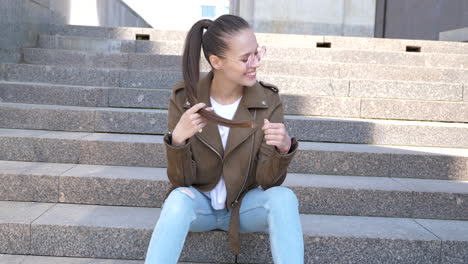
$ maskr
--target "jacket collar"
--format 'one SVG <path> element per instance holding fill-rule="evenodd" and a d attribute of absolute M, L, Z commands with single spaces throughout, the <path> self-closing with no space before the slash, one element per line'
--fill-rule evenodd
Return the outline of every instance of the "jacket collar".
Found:
<path fill-rule="evenodd" d="M 263 124 L 257 124 L 257 126 L 253 128 L 231 128 L 229 134 L 225 150 L 223 150 L 221 139 L 217 125 L 210 122 L 205 127 L 201 133 L 197 133 L 196 136 L 201 138 L 211 146 L 223 157 L 227 157 L 228 154 L 244 141 Z M 244 88 L 244 94 L 240 102 L 237 110 L 233 118 L 233 121 L 241 121 L 254 120 L 254 117 L 251 112 L 251 108 L 255 112 L 255 108 L 268 108 L 268 103 L 266 99 L 266 95 L 263 88 L 257 81 L 254 85 Z M 207 106 L 211 106 L 210 97 L 210 89 L 213 76 L 213 72 L 211 71 L 198 82 L 197 96 L 200 102 L 204 102 Z M 189 109 L 190 105 L 187 100 L 184 107 Z"/>

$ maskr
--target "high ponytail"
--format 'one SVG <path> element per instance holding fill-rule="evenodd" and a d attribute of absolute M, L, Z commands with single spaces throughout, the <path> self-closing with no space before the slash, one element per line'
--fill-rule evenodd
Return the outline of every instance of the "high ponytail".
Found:
<path fill-rule="evenodd" d="M 188 33 L 185 41 L 184 50 L 182 58 L 182 70 L 186 93 L 191 106 L 199 103 L 197 94 L 197 90 L 200 73 L 200 59 L 202 46 L 206 58 L 209 63 L 209 56 L 214 55 L 222 55 L 228 48 L 225 38 L 231 36 L 243 29 L 250 27 L 248 23 L 240 17 L 231 15 L 224 15 L 213 21 L 206 19 L 200 20 L 194 24 Z M 255 124 L 251 121 L 237 122 L 221 117 L 213 112 L 202 109 L 197 112 L 208 120 L 219 125 L 230 127 L 251 127 Z M 206 33 L 202 34 L 206 28 Z"/>

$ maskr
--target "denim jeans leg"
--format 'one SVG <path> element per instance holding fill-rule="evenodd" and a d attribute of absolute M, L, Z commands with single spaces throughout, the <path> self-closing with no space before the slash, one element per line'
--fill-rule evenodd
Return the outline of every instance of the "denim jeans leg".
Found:
<path fill-rule="evenodd" d="M 206 197 L 193 187 L 181 187 L 172 191 L 165 201 L 163 205 L 159 219 L 155 227 L 148 247 L 145 264 L 176 264 L 180 256 L 188 231 L 199 231 L 210 230 L 216 221 L 214 216 L 211 212 L 209 200 Z"/>
<path fill-rule="evenodd" d="M 275 264 L 304 264 L 304 251 L 302 227 L 300 221 L 297 198 L 293 191 L 285 187 L 278 186 L 265 190 L 258 188 L 252 190 L 247 193 L 242 201 L 240 212 L 240 230 L 242 233 L 259 232 L 264 232 L 269 233 L 273 260 Z"/>

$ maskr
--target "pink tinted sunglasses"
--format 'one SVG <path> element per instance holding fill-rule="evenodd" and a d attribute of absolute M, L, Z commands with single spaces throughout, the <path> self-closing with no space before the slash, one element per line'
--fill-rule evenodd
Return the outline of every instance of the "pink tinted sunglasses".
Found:
<path fill-rule="evenodd" d="M 260 62 L 262 58 L 266 53 L 266 47 L 264 46 L 260 46 L 262 47 L 258 47 L 256 53 L 254 53 L 250 54 L 246 61 L 229 57 L 221 55 L 218 57 L 223 57 L 229 59 L 241 62 L 245 64 L 247 69 L 251 68 L 254 64 L 256 59 Z"/>

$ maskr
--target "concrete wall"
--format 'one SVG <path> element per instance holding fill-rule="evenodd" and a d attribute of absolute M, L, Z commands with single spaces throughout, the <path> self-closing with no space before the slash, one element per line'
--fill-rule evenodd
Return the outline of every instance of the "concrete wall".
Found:
<path fill-rule="evenodd" d="M 386 15 L 384 37 L 389 38 L 421 39 L 434 40 L 439 40 L 439 32 L 466 27 L 468 26 L 468 0 L 386 0 Z"/>
<path fill-rule="evenodd" d="M 439 40 L 446 41 L 451 41 L 468 42 L 468 27 L 463 27 L 465 28 L 460 28 L 458 29 L 440 32 L 439 36 Z"/>
<path fill-rule="evenodd" d="M 0 0 L 0 62 L 11 62 L 15 63 L 21 61 L 21 47 L 35 47 L 38 34 L 49 34 L 49 25 L 56 24 L 62 25 L 67 24 L 87 25 L 96 26 L 130 26 L 147 27 L 148 25 L 143 19 L 134 12 L 123 2 L 119 0 Z"/>
<path fill-rule="evenodd" d="M 50 20 L 54 19 L 61 20 L 42 3 L 47 1 L 17 0 L 1 0 L 0 5 L 0 37 L 0 62 L 15 62 L 20 61 L 21 58 L 19 48 L 23 46 L 35 46 L 36 36 L 38 32 L 47 32 Z"/>
<path fill-rule="evenodd" d="M 203 18 L 214 19 L 221 15 L 229 13 L 229 0 L 173 0 L 169 1 L 165 0 L 122 0 L 133 9 L 151 25 L 154 29 L 175 30 L 179 30 L 188 31 L 195 22 Z M 202 5 L 217 7 L 214 16 L 208 17 L 202 17 Z"/>
<path fill-rule="evenodd" d="M 286 33 L 303 34 L 326 35 L 351 36 L 373 37 L 375 20 L 376 0 L 326 0 L 328 1 L 319 0 L 239 0 L 239 14 L 248 20 L 253 26 L 256 32 L 275 33 Z"/>
<path fill-rule="evenodd" d="M 67 24 L 76 25 L 96 26 L 117 27 L 149 27 L 149 24 L 136 12 L 123 1 L 119 0 L 65 0 L 69 2 L 69 10 L 59 9 L 61 13 L 68 13 L 68 19 Z M 50 0 L 52 8 L 54 8 L 60 5 L 64 0 Z"/>

